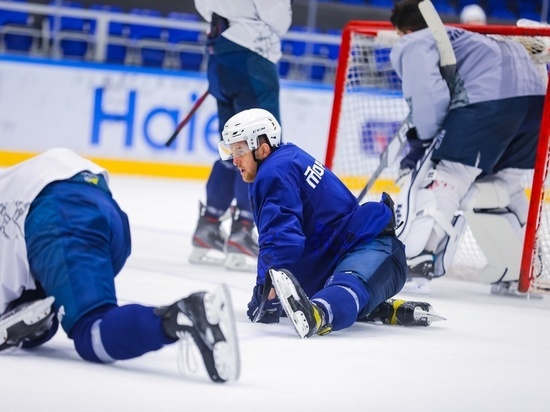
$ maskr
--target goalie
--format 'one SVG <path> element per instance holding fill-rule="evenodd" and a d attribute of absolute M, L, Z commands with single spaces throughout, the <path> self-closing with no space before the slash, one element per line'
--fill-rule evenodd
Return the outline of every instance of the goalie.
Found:
<path fill-rule="evenodd" d="M 544 83 L 525 48 L 519 42 L 498 40 L 462 29 L 445 27 L 457 60 L 456 71 L 451 79 L 444 79 L 439 68 L 439 55 L 435 40 L 420 11 L 416 0 L 406 0 L 395 4 L 390 20 L 401 37 L 391 51 L 391 63 L 402 81 L 403 94 L 410 107 L 412 120 L 416 127 L 408 135 L 411 150 L 401 163 L 399 183 L 402 192 L 397 200 L 398 219 L 402 224 L 398 231 L 399 238 L 405 243 L 409 269 L 406 291 L 428 292 L 428 280 L 444 275 L 453 258 L 465 219 L 489 263 L 479 275 L 478 281 L 493 284 L 492 292 L 509 292 L 517 283 L 528 204 L 520 181 L 526 169 L 533 169 L 543 108 L 545 91 Z"/>

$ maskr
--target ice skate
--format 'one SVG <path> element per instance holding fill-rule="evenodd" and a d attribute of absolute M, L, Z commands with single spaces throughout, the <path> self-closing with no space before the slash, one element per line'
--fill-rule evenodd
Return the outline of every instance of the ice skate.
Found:
<path fill-rule="evenodd" d="M 163 327 L 166 334 L 171 338 L 185 340 L 191 335 L 200 352 L 205 366 L 211 380 L 220 383 L 237 380 L 240 373 L 240 357 L 234 315 L 229 291 L 226 285 L 222 284 L 214 292 L 197 292 L 168 306 L 155 309 L 156 313 L 163 318 Z"/>
<path fill-rule="evenodd" d="M 326 325 L 323 311 L 314 303 L 310 301 L 300 286 L 296 278 L 288 271 L 284 269 L 280 270 L 270 269 L 269 274 L 278 297 L 287 316 L 291 321 L 296 331 L 301 338 L 307 338 L 315 334 L 322 335 L 330 333 L 331 329 L 331 325 Z"/>
<path fill-rule="evenodd" d="M 38 338 L 47 333 L 52 325 L 52 320 L 55 314 L 52 306 L 54 301 L 54 297 L 48 297 L 41 300 L 24 303 L 7 312 L 0 317 L 0 351 L 4 350 L 10 347 L 19 346 L 26 341 L 31 341 Z"/>
<path fill-rule="evenodd" d="M 206 206 L 199 202 L 200 214 L 196 229 L 192 239 L 193 249 L 189 257 L 189 262 L 194 263 L 220 266 L 224 264 L 225 257 L 224 248 L 226 236 L 221 227 L 221 220 L 212 216 L 206 215 Z"/>
<path fill-rule="evenodd" d="M 523 293 L 518 290 L 518 281 L 513 281 L 509 282 L 499 282 L 491 285 L 490 293 L 493 295 L 513 297 L 527 299 L 543 299 L 543 295 L 538 293 L 529 292 Z"/>
<path fill-rule="evenodd" d="M 427 253 L 427 252 L 407 260 L 408 270 L 406 282 L 400 293 L 422 295 L 429 295 L 429 285 L 434 276 L 434 257 L 432 253 Z"/>
<path fill-rule="evenodd" d="M 423 302 L 406 301 L 397 299 L 388 299 L 379 305 L 369 314 L 364 318 L 359 320 L 372 322 L 379 321 L 385 324 L 409 326 L 428 326 L 433 322 L 447 319 L 435 312 L 429 303 Z"/>
<path fill-rule="evenodd" d="M 233 209 L 232 220 L 231 233 L 225 244 L 225 249 L 226 257 L 224 265 L 228 270 L 248 271 L 255 272 L 257 267 L 257 259 L 259 248 L 256 236 L 254 232 L 254 224 L 252 220 L 240 218 L 238 209 Z"/>

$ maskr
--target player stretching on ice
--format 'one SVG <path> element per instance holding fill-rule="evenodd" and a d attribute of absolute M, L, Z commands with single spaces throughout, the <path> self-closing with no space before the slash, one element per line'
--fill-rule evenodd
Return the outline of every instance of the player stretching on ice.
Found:
<path fill-rule="evenodd" d="M 402 80 L 404 96 L 410 106 L 415 132 L 409 134 L 412 149 L 401 164 L 401 177 L 416 168 L 412 179 L 401 178 L 402 190 L 396 202 L 398 220 L 404 223 L 398 231 L 399 239 L 405 242 L 411 282 L 426 281 L 444 274 L 452 261 L 465 219 L 489 263 L 479 275 L 477 280 L 494 284 L 492 292 L 507 294 L 518 280 L 523 238 L 523 229 L 527 216 L 527 200 L 520 181 L 526 169 L 534 167 L 545 93 L 544 83 L 525 48 L 519 42 L 494 40 L 486 36 L 451 27 L 446 28 L 457 62 L 456 76 L 450 81 L 444 79 L 439 69 L 439 54 L 432 35 L 420 11 L 416 0 L 398 2 L 392 11 L 391 22 L 402 37 L 391 50 L 391 63 Z M 434 149 L 423 159 L 424 152 L 429 146 Z"/>
<path fill-rule="evenodd" d="M 281 128 L 274 116 L 262 109 L 250 109 L 233 116 L 225 125 L 219 151 L 223 159 L 232 158 L 244 181 L 250 184 L 249 195 L 259 235 L 259 253 L 257 281 L 247 313 L 251 321 L 267 323 L 278 322 L 282 306 L 302 338 L 350 327 L 357 320 L 381 320 L 387 323 L 427 326 L 432 320 L 440 319 L 428 303 L 387 300 L 401 290 L 406 278 L 406 263 L 403 244 L 394 236 L 395 222 L 391 199 L 384 193 L 381 202 L 371 202 L 359 207 L 358 201 L 339 179 L 319 162 L 295 145 L 281 143 Z"/>
<path fill-rule="evenodd" d="M 238 347 L 230 298 L 227 288 L 223 285 L 213 292 L 196 292 L 168 306 L 155 308 L 135 304 L 118 306 L 114 278 L 122 268 L 131 250 L 130 232 L 127 217 L 112 197 L 108 184 L 108 174 L 104 169 L 66 149 L 54 149 L 0 172 L 0 315 L 0 351 L 15 346 L 30 348 L 43 344 L 54 336 L 60 322 L 81 357 L 91 362 L 106 363 L 138 357 L 191 335 L 198 346 L 211 379 L 218 382 L 237 379 L 240 365 Z"/>

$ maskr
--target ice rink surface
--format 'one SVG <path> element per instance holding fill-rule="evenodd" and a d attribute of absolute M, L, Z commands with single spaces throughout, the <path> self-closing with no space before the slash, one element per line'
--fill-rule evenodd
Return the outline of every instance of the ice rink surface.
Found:
<path fill-rule="evenodd" d="M 114 175 L 111 185 L 115 198 L 129 215 L 133 238 L 133 253 L 116 281 L 120 304 L 133 302 L 151 305 L 168 304 L 194 291 L 214 288 L 221 281 L 230 287 L 236 315 L 242 362 L 241 378 L 237 382 L 221 385 L 211 383 L 200 363 L 194 376 L 181 376 L 177 362 L 177 344 L 136 359 L 105 366 L 87 363 L 79 359 L 70 341 L 61 329 L 48 344 L 33 351 L 13 351 L 0 355 L 0 410 L 5 411 L 70 411 L 74 412 L 123 411 L 222 411 L 249 412 L 290 411 L 404 411 L 408 412 L 495 411 L 550 411 L 549 385 L 550 363 L 550 295 L 539 301 L 490 296 L 488 286 L 447 277 L 432 282 L 430 296 L 422 299 L 431 303 L 436 311 L 449 319 L 426 328 L 412 328 L 375 324 L 356 324 L 347 330 L 303 340 L 299 339 L 286 318 L 276 325 L 251 324 L 245 313 L 255 279 L 254 273 L 226 271 L 222 268 L 198 266 L 187 262 L 198 212 L 198 200 L 205 198 L 203 182 L 131 177 Z"/>

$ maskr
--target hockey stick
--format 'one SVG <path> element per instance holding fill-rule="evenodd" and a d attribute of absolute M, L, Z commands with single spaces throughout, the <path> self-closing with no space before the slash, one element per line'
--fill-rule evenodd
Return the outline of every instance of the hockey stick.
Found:
<path fill-rule="evenodd" d="M 424 19 L 434 38 L 440 57 L 440 71 L 443 78 L 446 82 L 452 95 L 452 87 L 456 71 L 456 57 L 444 25 L 430 0 L 421 0 L 418 5 L 420 11 Z M 398 215 L 398 225 L 397 236 L 402 240 L 406 235 L 410 227 L 409 223 L 410 219 L 411 210 L 415 210 L 415 202 L 414 197 L 410 195 L 418 189 L 420 179 L 419 175 L 425 176 L 429 171 L 430 159 L 438 138 L 436 137 L 426 151 L 422 159 L 418 162 L 416 167 L 413 171 L 408 188 L 403 188 L 398 197 L 396 204 L 396 211 Z"/>
<path fill-rule="evenodd" d="M 185 126 L 190 120 L 196 111 L 202 104 L 206 98 L 209 94 L 209 91 L 207 89 L 199 99 L 197 99 L 189 112 L 185 118 L 180 122 L 171 136 L 165 144 L 166 147 L 170 146 L 176 138 L 179 133 Z"/>
<path fill-rule="evenodd" d="M 456 71 L 456 57 L 453 50 L 445 28 L 438 14 L 430 0 L 421 0 L 418 6 L 420 11 L 434 38 L 440 57 L 440 69 L 442 76 L 450 88 Z M 380 157 L 380 161 L 379 165 L 359 195 L 357 200 L 360 202 L 373 185 L 383 170 L 394 163 L 406 143 L 406 133 L 412 127 L 407 117 L 400 127 L 396 134 Z"/>
<path fill-rule="evenodd" d="M 380 156 L 379 165 L 370 178 L 367 183 L 358 196 L 358 202 L 360 203 L 365 195 L 372 187 L 384 169 L 394 163 L 403 149 L 407 141 L 406 135 L 408 131 L 412 126 L 407 117 L 403 122 L 389 143 L 384 151 Z"/>
<path fill-rule="evenodd" d="M 440 69 L 442 76 L 450 86 L 456 72 L 456 58 L 450 41 L 448 37 L 447 32 L 443 23 L 435 8 L 430 0 L 421 0 L 418 5 L 420 11 L 434 38 L 440 57 Z"/>

